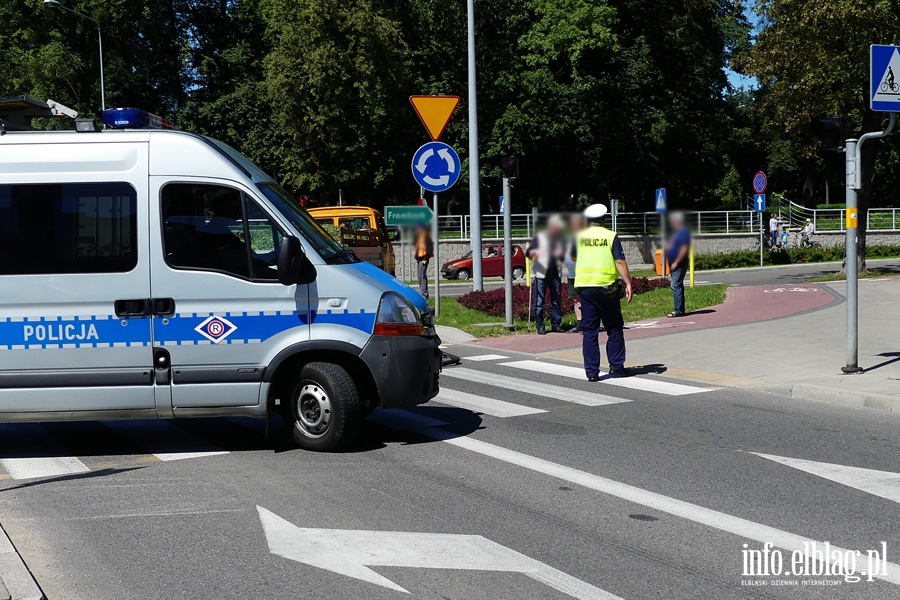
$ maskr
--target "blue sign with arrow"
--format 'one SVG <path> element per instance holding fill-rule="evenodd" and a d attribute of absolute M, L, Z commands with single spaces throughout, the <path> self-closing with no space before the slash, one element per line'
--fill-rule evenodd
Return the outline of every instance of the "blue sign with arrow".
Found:
<path fill-rule="evenodd" d="M 665 213 L 667 209 L 666 188 L 658 188 L 655 193 L 655 208 L 656 212 L 661 213 Z"/>
<path fill-rule="evenodd" d="M 870 106 L 873 111 L 890 112 L 900 112 L 900 47 L 889 45 L 871 45 L 870 50 Z"/>
<path fill-rule="evenodd" d="M 766 194 L 756 194 L 754 197 L 754 210 L 757 212 L 764 212 L 766 209 Z"/>
<path fill-rule="evenodd" d="M 453 148 L 442 142 L 435 141 L 424 144 L 416 151 L 412 160 L 412 174 L 417 183 L 426 190 L 435 193 L 443 192 L 451 188 L 459 179 L 461 168 L 460 158 Z"/>

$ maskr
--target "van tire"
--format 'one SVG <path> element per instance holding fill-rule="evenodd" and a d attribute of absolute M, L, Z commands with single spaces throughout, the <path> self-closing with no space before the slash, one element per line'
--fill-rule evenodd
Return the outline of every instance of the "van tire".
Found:
<path fill-rule="evenodd" d="M 516 280 L 524 278 L 525 274 L 525 269 L 522 267 L 514 267 L 513 270 L 512 275 L 513 273 L 513 279 Z"/>
<path fill-rule="evenodd" d="M 304 449 L 316 451 L 332 451 L 337 450 L 354 439 L 359 429 L 362 416 L 358 390 L 350 374 L 340 365 L 323 362 L 310 362 L 301 369 L 298 383 L 293 388 L 287 410 L 287 424 L 297 445 Z"/>

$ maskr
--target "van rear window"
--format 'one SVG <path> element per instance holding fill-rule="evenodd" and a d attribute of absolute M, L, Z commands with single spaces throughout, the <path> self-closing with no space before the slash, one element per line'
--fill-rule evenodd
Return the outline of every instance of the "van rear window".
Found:
<path fill-rule="evenodd" d="M 135 188 L 124 182 L 94 183 L 10 184 L 0 185 L 0 275 L 96 273 L 129 272 L 137 266 L 137 201 Z"/>

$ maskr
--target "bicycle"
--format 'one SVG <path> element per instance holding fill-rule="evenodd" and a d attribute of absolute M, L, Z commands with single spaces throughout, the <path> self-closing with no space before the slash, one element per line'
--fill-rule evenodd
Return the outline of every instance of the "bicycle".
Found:
<path fill-rule="evenodd" d="M 885 81 L 881 83 L 881 92 L 886 93 L 889 91 L 895 93 L 900 92 L 900 84 L 893 82 Z"/>

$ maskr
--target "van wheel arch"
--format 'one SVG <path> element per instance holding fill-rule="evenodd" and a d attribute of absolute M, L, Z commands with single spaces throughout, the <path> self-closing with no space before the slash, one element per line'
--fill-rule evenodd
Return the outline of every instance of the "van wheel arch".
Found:
<path fill-rule="evenodd" d="M 359 392 L 362 415 L 366 416 L 380 405 L 380 399 L 375 381 L 369 368 L 363 360 L 358 356 L 360 349 L 354 345 L 338 342 L 325 344 L 309 343 L 286 349 L 277 356 L 266 370 L 263 380 L 270 382 L 270 386 L 267 401 L 267 414 L 272 414 L 280 411 L 286 419 L 289 406 L 289 398 L 304 366 L 309 363 L 316 362 L 332 363 L 341 366 L 351 377 Z M 276 399 L 280 401 L 276 407 Z"/>

